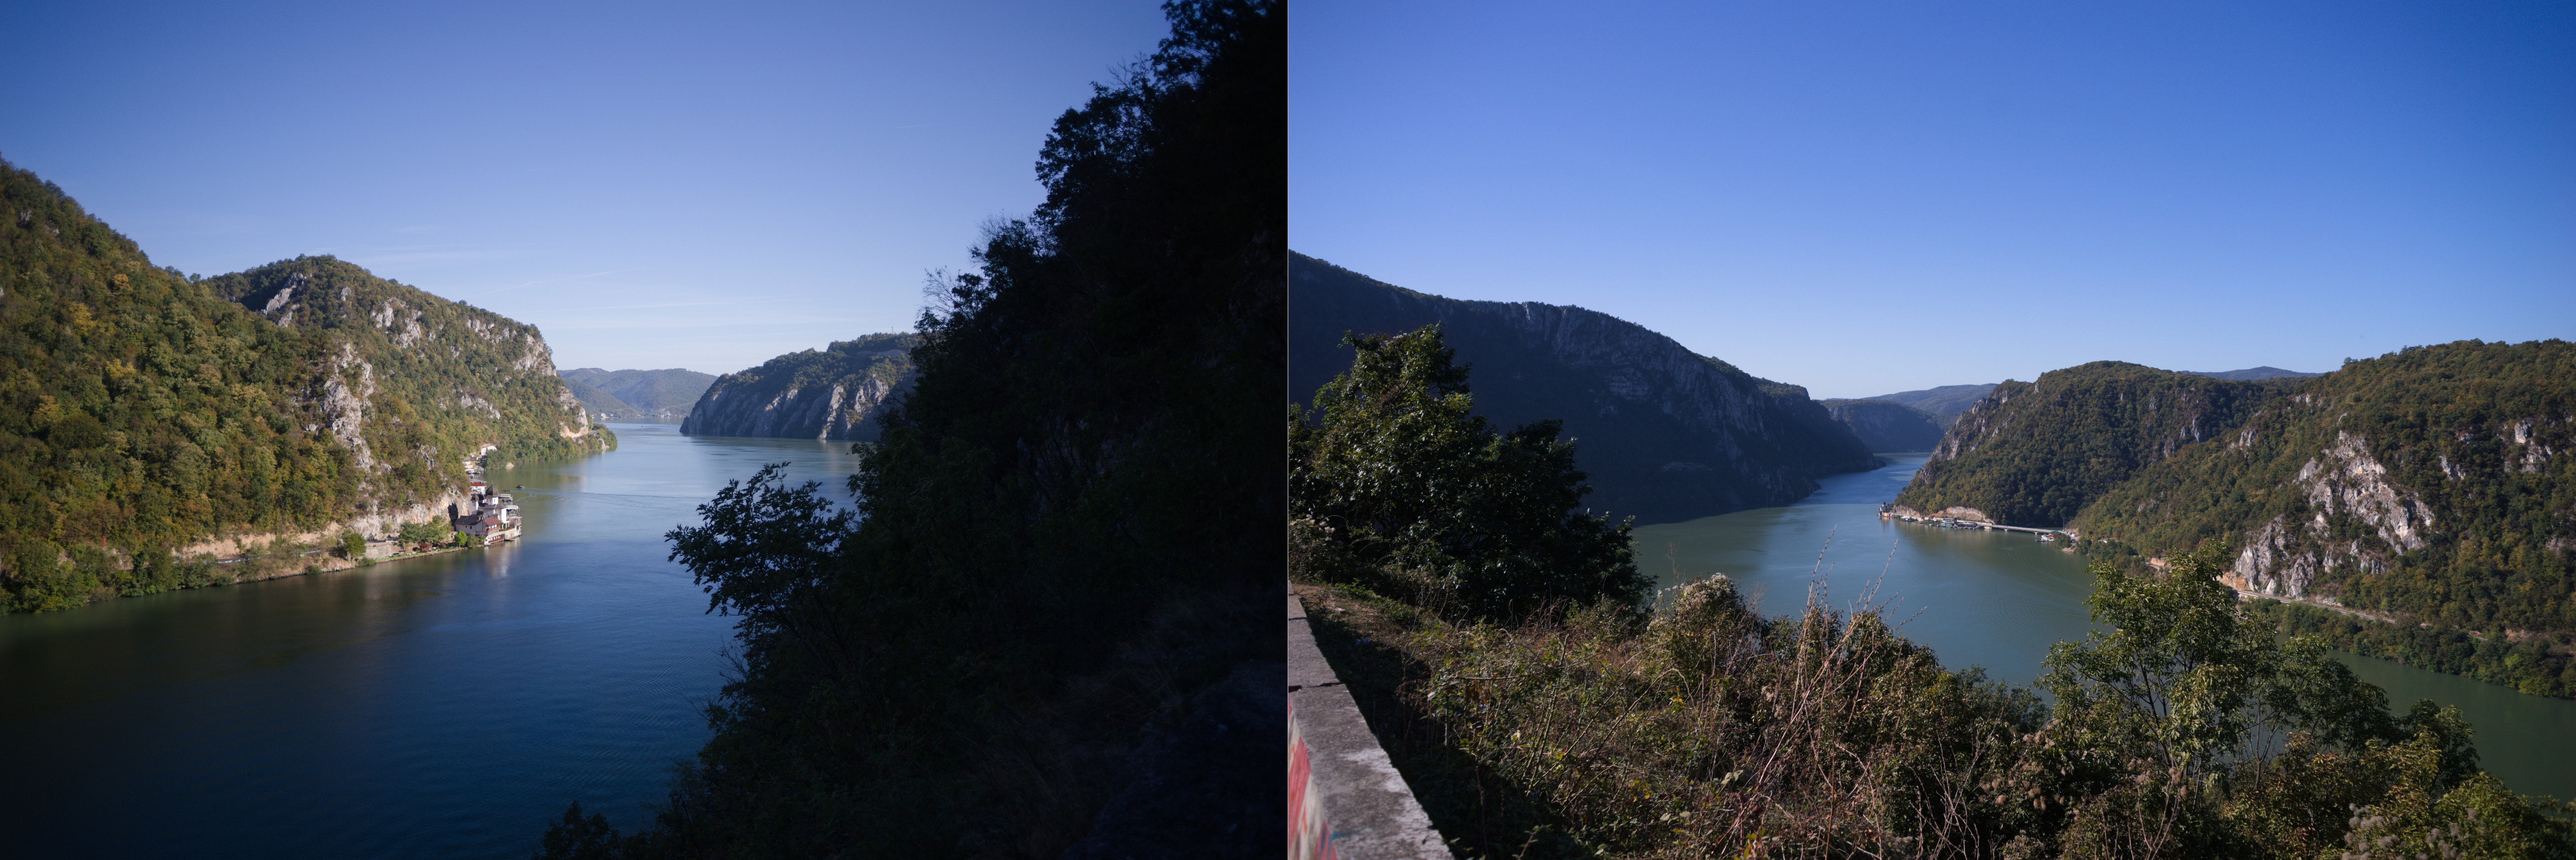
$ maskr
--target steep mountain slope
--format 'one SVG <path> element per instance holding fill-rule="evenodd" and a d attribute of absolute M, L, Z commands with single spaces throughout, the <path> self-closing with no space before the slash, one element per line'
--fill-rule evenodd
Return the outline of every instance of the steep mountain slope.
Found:
<path fill-rule="evenodd" d="M 60 608 L 105 596 L 173 588 L 170 551 L 215 547 L 208 541 L 354 530 L 376 535 L 440 514 L 462 486 L 462 460 L 489 443 L 519 457 L 591 452 L 608 443 L 582 422 L 577 403 L 554 382 L 533 329 L 384 282 L 330 258 L 306 258 L 201 282 L 152 265 L 142 252 L 52 185 L 21 169 L 0 164 L 0 438 L 0 600 L 16 610 Z"/>
<path fill-rule="evenodd" d="M 1345 332 L 1402 332 L 1437 322 L 1459 362 L 1473 365 L 1472 389 L 1476 411 L 1506 428 L 1542 419 L 1561 419 L 1593 488 L 1585 504 L 1646 521 L 1682 519 L 1751 506 L 1782 504 L 1813 492 L 1819 475 L 1873 468 L 1879 463 L 1864 444 L 1799 387 L 1756 378 L 1718 359 L 1693 354 L 1669 338 L 1615 317 L 1572 307 L 1453 300 L 1394 287 L 1311 257 L 1291 254 L 1290 396 L 1301 402 L 1352 363 L 1352 350 L 1339 342 Z"/>
<path fill-rule="evenodd" d="M 695 435 L 874 440 L 881 430 L 877 419 L 889 398 L 909 387 L 914 369 L 909 352 L 919 342 L 916 334 L 881 333 L 832 344 L 825 350 L 808 350 L 779 356 L 755 368 L 715 378 L 688 413 L 679 432 Z"/>
<path fill-rule="evenodd" d="M 2093 499 L 2146 466 L 2171 457 L 2183 446 L 2219 435 L 2297 384 L 2292 381 L 2235 382 L 2160 370 L 2122 362 L 2103 361 L 2045 373 L 2034 383 L 2002 382 L 1958 417 L 1924 466 L 1894 502 L 1903 511 L 2036 527 L 2063 526 Z"/>
<path fill-rule="evenodd" d="M 2353 362 L 2266 404 L 2235 429 L 2142 471 L 2132 480 L 2103 494 L 2079 519 L 2085 538 L 2117 541 L 2150 555 L 2174 552 L 2217 537 L 2240 549 L 2234 573 L 2242 588 L 2285 597 L 2321 597 L 2406 620 L 2479 630 L 2576 631 L 2576 457 L 2558 456 L 2576 449 L 2576 344 L 2554 341 L 2509 344 L 2463 341 Z"/>
<path fill-rule="evenodd" d="M 1936 417 L 1919 409 L 1892 401 L 1829 399 L 1818 402 L 1839 422 L 1845 425 L 1873 452 L 1902 452 L 1929 451 L 1940 441 L 1945 423 Z"/>
<path fill-rule="evenodd" d="M 331 413 L 330 432 L 354 453 L 358 467 L 384 473 L 383 487 L 415 497 L 460 489 L 465 479 L 462 460 L 486 445 L 497 446 L 502 461 L 595 454 L 612 444 L 595 430 L 577 399 L 555 374 L 550 351 L 535 327 L 377 277 L 356 265 L 326 257 L 302 257 L 203 281 L 204 287 L 283 327 L 303 332 L 324 345 L 323 400 Z"/>
<path fill-rule="evenodd" d="M 609 411 L 613 419 L 643 423 L 679 423 L 717 377 L 713 375 L 684 369 L 607 371 L 597 367 L 561 371 L 559 375 L 594 387 L 624 405 L 624 409 L 604 410 L 594 407 L 594 411 Z"/>
<path fill-rule="evenodd" d="M 2267 366 L 2261 366 L 2254 368 L 2217 372 L 2177 371 L 2183 373 L 2236 381 L 2251 381 L 2282 378 L 2313 378 L 2323 374 L 2298 372 Z"/>

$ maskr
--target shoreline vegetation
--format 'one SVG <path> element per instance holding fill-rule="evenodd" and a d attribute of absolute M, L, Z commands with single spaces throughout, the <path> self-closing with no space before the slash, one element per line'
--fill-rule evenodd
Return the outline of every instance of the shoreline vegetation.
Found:
<path fill-rule="evenodd" d="M 1990 681 L 1979 667 L 1947 667 L 1868 607 L 1830 608 L 1816 592 L 1786 615 L 1762 615 L 1721 575 L 1691 580 L 1656 609 L 1637 586 L 1632 555 L 1567 570 L 1539 563 L 1553 534 L 1584 544 L 1581 524 L 1558 532 L 1497 526 L 1567 515 L 1557 494 L 1528 491 L 1531 459 L 1509 453 L 1544 434 L 1502 434 L 1471 420 L 1464 376 L 1428 329 L 1390 338 L 1362 338 L 1353 370 L 1318 392 L 1319 415 L 1292 408 L 1290 576 L 1322 648 L 1435 824 L 1460 857 L 1869 856 L 2040 858 L 2257 857 L 2261 858 L 2564 857 L 2576 852 L 2576 806 L 2514 792 L 2479 767 L 2473 727 L 2455 709 L 2420 700 L 2400 712 L 2329 653 L 2324 635 L 2282 635 L 2273 608 L 2242 601 L 2217 577 L 2231 568 L 2231 548 L 2212 540 L 2152 571 L 2097 558 L 2089 610 L 2104 630 L 2053 647 L 2030 688 Z"/>
<path fill-rule="evenodd" d="M 380 558 L 352 558 L 341 551 L 340 541 L 302 542 L 283 539 L 265 543 L 253 541 L 246 545 L 263 547 L 259 552 L 227 558 L 204 552 L 183 556 L 168 554 L 157 560 L 147 557 L 140 565 L 107 552 L 70 552 L 60 562 L 66 573 L 56 594 L 79 603 L 47 607 L 9 607 L 12 611 L 31 613 L 70 608 L 127 597 L 138 597 L 170 591 L 229 586 L 345 570 L 478 548 L 470 545 L 450 545 L 404 552 Z"/>

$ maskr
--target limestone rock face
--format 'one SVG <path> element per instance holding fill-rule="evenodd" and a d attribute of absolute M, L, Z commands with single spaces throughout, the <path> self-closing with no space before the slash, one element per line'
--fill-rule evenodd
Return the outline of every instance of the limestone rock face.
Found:
<path fill-rule="evenodd" d="M 1585 503 L 1615 516 L 1636 515 L 1644 522 L 1684 519 L 1748 507 L 1784 504 L 1814 492 L 1816 476 L 1875 468 L 1881 463 L 1853 432 L 1807 396 L 1805 388 L 1760 379 L 1717 359 L 1700 355 L 1643 326 L 1580 307 L 1454 300 L 1395 287 L 1310 257 L 1292 254 L 1290 297 L 1290 396 L 1302 403 L 1351 364 L 1353 351 L 1339 342 L 1345 332 L 1398 333 L 1437 322 L 1460 363 L 1473 366 L 1469 383 L 1477 411 L 1505 429 L 1544 419 L 1560 419 L 1593 488 Z"/>
<path fill-rule="evenodd" d="M 881 432 L 877 420 L 891 398 L 909 389 L 914 374 L 908 351 L 918 338 L 910 334 L 879 334 L 775 358 L 760 367 L 718 377 L 699 398 L 679 428 L 682 434 L 871 441 Z"/>
<path fill-rule="evenodd" d="M 279 325 L 305 333 L 317 340 L 319 379 L 296 397 L 318 413 L 316 427 L 348 450 L 364 489 L 359 497 L 375 509 L 413 512 L 444 507 L 435 500 L 462 494 L 465 460 L 493 445 L 519 456 L 577 456 L 604 451 L 612 443 L 592 430 L 588 414 L 556 373 L 550 349 L 535 327 L 389 280 L 330 257 L 304 257 L 205 280 L 206 289 Z"/>

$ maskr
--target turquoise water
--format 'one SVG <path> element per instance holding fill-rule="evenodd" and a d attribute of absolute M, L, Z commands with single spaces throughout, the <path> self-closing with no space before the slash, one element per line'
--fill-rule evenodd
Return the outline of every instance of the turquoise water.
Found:
<path fill-rule="evenodd" d="M 550 820 L 573 800 L 629 829 L 646 820 L 641 804 L 660 800 L 671 763 L 692 753 L 707 737 L 701 709 L 722 683 L 731 619 L 706 613 L 706 597 L 668 557 L 662 533 L 696 519 L 694 507 L 766 462 L 791 461 L 799 479 L 823 479 L 834 499 L 853 462 L 842 442 L 682 437 L 669 425 L 617 425 L 621 450 L 585 460 L 495 472 L 493 482 L 514 490 L 531 525 L 517 543 L 306 577 L 111 601 L 64 613 L 0 616 L 0 740 L 8 744 L 0 793 L 0 852 L 12 857 L 527 857 Z"/>
<path fill-rule="evenodd" d="M 1837 609 L 1874 604 L 1909 638 L 1933 648 L 1947 667 L 1983 666 L 1996 679 L 2024 685 L 2036 679 L 2051 643 L 2080 639 L 2093 627 L 2083 603 L 2093 584 L 2079 557 L 2019 532 L 1944 529 L 1879 519 L 1876 508 L 1893 498 L 1925 460 L 1924 454 L 1883 454 L 1892 464 L 1880 470 L 1826 478 L 1820 491 L 1795 504 L 1636 528 L 1639 565 L 1669 586 L 1716 571 L 1732 576 L 1766 615 L 1794 613 L 1815 588 Z M 2576 799 L 2576 702 L 2523 695 L 2508 689 L 2367 657 L 2343 654 L 2358 676 L 2385 688 L 2398 710 L 2422 698 L 2460 706 L 2476 727 L 2483 764 L 2519 791 Z"/>

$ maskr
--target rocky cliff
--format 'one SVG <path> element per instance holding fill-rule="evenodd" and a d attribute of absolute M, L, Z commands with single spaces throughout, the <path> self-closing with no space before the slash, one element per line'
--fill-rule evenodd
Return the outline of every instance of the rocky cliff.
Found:
<path fill-rule="evenodd" d="M 1351 349 L 1339 343 L 1345 332 L 1400 332 L 1437 322 L 1460 363 L 1471 364 L 1476 411 L 1506 428 L 1549 417 L 1561 420 L 1594 489 L 1586 504 L 1643 521 L 1671 521 L 1753 506 L 1784 504 L 1812 492 L 1820 475 L 1874 468 L 1880 463 L 1863 443 L 1799 387 L 1756 378 L 1718 359 L 1696 355 L 1666 336 L 1605 314 L 1567 306 L 1453 300 L 1395 287 L 1310 257 L 1292 254 L 1289 327 L 1290 395 L 1302 401 L 1352 363 Z"/>
<path fill-rule="evenodd" d="M 2098 500 L 2080 519 L 2085 535 L 2160 554 L 2217 538 L 2238 549 L 2233 578 L 2241 589 L 2288 598 L 2310 598 L 2471 628 L 2495 619 L 2514 627 L 2565 630 L 2576 623 L 2576 466 L 2563 453 L 2576 446 L 2576 345 L 2553 341 L 2509 345 L 2467 342 L 2403 350 L 2303 382 L 2295 394 L 2271 401 L 2235 428 L 2153 467 Z"/>
<path fill-rule="evenodd" d="M 1899 403 L 1881 400 L 1857 400 L 1829 399 L 1820 402 L 1834 419 L 1846 426 L 1873 452 L 1906 452 L 1929 451 L 1941 440 L 1945 421 L 1922 410 Z"/>
<path fill-rule="evenodd" d="M 297 258 L 203 281 L 204 287 L 280 326 L 302 332 L 323 346 L 322 379 L 306 396 L 323 406 L 328 431 L 351 451 L 370 481 L 409 496 L 435 496 L 456 493 L 464 483 L 462 461 L 493 445 L 504 461 L 589 455 L 614 445 L 607 435 L 595 432 L 585 408 L 557 375 L 549 348 L 536 327 L 376 276 L 353 264 L 326 256 Z"/>
<path fill-rule="evenodd" d="M 1933 449 L 1931 457 L 1895 501 L 1903 512 L 1958 516 L 2012 525 L 2047 528 L 2065 525 L 2094 498 L 2152 464 L 2171 457 L 2183 447 L 2222 434 L 2296 383 L 2227 381 L 2106 360 L 2047 373 L 2032 383 L 2005 380 L 1959 415 Z"/>
<path fill-rule="evenodd" d="M 914 334 L 875 334 L 851 341 L 832 343 L 828 348 L 781 355 L 753 369 L 717 377 L 690 410 L 679 431 L 691 435 L 772 437 L 867 441 L 875 439 L 880 430 L 877 419 L 890 398 L 909 388 L 914 368 L 908 353 L 918 340 Z"/>

